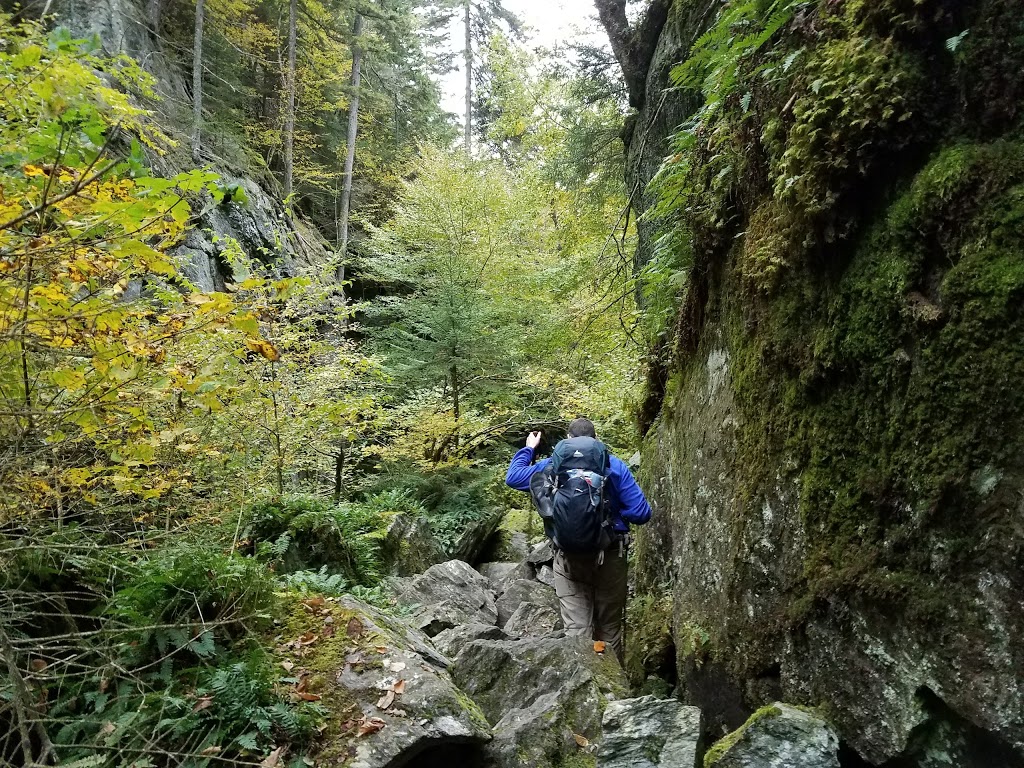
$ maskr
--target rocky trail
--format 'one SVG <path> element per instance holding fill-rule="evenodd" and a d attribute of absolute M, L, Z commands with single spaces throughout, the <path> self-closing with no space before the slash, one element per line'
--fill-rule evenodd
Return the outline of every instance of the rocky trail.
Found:
<path fill-rule="evenodd" d="M 838 737 L 826 723 L 811 712 L 781 704 L 761 710 L 743 728 L 707 750 L 710 740 L 700 709 L 669 698 L 631 697 L 625 674 L 611 653 L 598 653 L 590 639 L 565 636 L 553 586 L 552 551 L 547 543 L 535 546 L 520 563 L 487 563 L 476 569 L 459 559 L 440 563 L 415 576 L 391 578 L 389 585 L 399 608 L 397 617 L 352 598 L 303 600 L 302 612 L 330 631 L 305 632 L 279 648 L 288 659 L 282 663 L 299 679 L 300 696 L 321 700 L 334 714 L 325 735 L 324 763 L 369 768 L 452 766 L 520 767 L 697 768 L 702 765 L 819 768 L 838 766 Z M 290 624 L 291 631 L 307 628 Z"/>

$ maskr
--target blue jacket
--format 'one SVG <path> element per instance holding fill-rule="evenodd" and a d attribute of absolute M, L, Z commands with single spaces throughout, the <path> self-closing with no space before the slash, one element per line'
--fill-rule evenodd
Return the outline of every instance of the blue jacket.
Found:
<path fill-rule="evenodd" d="M 625 463 L 613 455 L 609 455 L 609 467 L 607 499 L 609 503 L 612 526 L 617 532 L 627 532 L 630 524 L 644 524 L 651 518 L 651 507 Z M 533 464 L 534 452 L 532 448 L 524 447 L 514 455 L 506 475 L 506 484 L 511 488 L 522 491 L 529 491 L 531 477 L 550 463 L 550 457 Z"/>

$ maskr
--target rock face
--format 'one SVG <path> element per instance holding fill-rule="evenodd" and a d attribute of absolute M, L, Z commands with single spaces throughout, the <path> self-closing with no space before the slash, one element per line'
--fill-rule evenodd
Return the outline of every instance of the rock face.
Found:
<path fill-rule="evenodd" d="M 805 711 L 783 704 L 776 703 L 759 711 L 740 729 L 712 747 L 704 759 L 704 768 L 811 768 L 839 768 L 838 751 L 839 746 L 837 734 L 825 721 Z"/>
<path fill-rule="evenodd" d="M 892 3 L 878 3 L 862 15 L 848 3 L 819 4 L 822 25 L 799 12 L 772 45 L 780 60 L 796 50 L 799 74 L 770 94 L 752 96 L 751 115 L 817 114 L 836 144 L 811 148 L 787 124 L 770 143 L 736 159 L 746 170 L 723 201 L 719 228 L 694 228 L 700 263 L 683 291 L 681 312 L 661 365 L 652 372 L 641 482 L 656 510 L 637 538 L 638 592 L 661 595 L 670 584 L 680 686 L 716 728 L 739 725 L 721 701 L 742 702 L 746 713 L 780 698 L 809 705 L 827 704 L 841 739 L 874 765 L 898 758 L 910 766 L 928 765 L 921 734 L 956 732 L 963 754 L 996 750 L 1015 766 L 1024 762 L 1024 402 L 1013 382 L 1024 376 L 1024 234 L 996 223 L 1022 215 L 1019 91 L 1006 84 L 1003 73 L 1024 68 L 1022 24 L 1006 0 L 966 0 L 953 7 L 927 1 L 907 17 Z M 647 98 L 629 133 L 628 187 L 642 190 L 667 152 L 666 137 L 694 110 L 693 93 L 664 91 L 667 70 L 725 5 L 697 0 L 674 0 L 648 75 Z M 807 152 L 832 164 L 806 190 L 821 206 L 804 211 L 805 196 L 780 203 L 775 175 L 788 157 Z M 857 92 L 866 73 L 838 52 L 860 47 L 895 79 L 887 92 Z M 869 120 L 871 136 L 858 135 L 857 116 L 874 113 L 875 98 L 904 105 L 905 120 Z M 945 41 L 970 26 L 972 39 L 938 80 L 932 76 Z M 815 82 L 842 70 L 834 101 L 821 100 L 798 84 Z M 651 220 L 640 227 L 639 262 L 663 233 Z M 771 118 L 751 117 L 739 133 L 769 139 Z M 703 167 L 692 175 L 697 185 L 717 176 Z M 716 194 L 709 180 L 695 198 L 706 202 Z"/>
<path fill-rule="evenodd" d="M 486 749 L 496 768 L 528 767 L 559 765 L 591 748 L 586 745 L 600 737 L 601 713 L 607 701 L 624 696 L 626 688 L 624 676 L 614 658 L 594 653 L 590 640 L 564 637 L 531 637 L 517 640 L 475 640 L 465 645 L 453 659 L 452 672 L 455 681 L 481 708 L 494 725 L 493 741 Z"/>
<path fill-rule="evenodd" d="M 603 733 L 598 752 L 598 768 L 700 768 L 698 761 L 703 731 L 702 716 L 699 709 L 685 706 L 673 699 L 657 699 L 652 696 L 609 702 L 603 717 Z"/>
<path fill-rule="evenodd" d="M 221 159 L 211 155 L 203 159 L 219 175 L 222 191 L 232 190 L 231 199 L 216 205 L 206 193 L 190 201 L 196 225 L 190 228 L 183 243 L 171 252 L 178 262 L 179 272 L 201 291 L 224 291 L 226 282 L 243 281 L 248 275 L 235 257 L 237 249 L 255 264 L 261 264 L 282 277 L 300 274 L 304 265 L 324 265 L 332 256 L 320 233 L 301 219 L 287 216 L 272 177 L 251 178 Z M 150 157 L 155 173 L 168 176 L 194 168 L 196 163 L 179 147 L 187 145 L 187 121 L 176 132 L 175 125 L 189 117 L 175 113 L 173 104 L 188 100 L 181 71 L 164 52 L 149 28 L 144 3 L 140 0 L 55 0 L 50 11 L 57 13 L 58 21 L 80 35 L 98 34 L 106 50 L 113 54 L 124 53 L 136 58 L 156 79 L 156 91 L 165 98 L 156 104 L 163 130 L 178 141 L 179 149 Z"/>
<path fill-rule="evenodd" d="M 399 603 L 411 608 L 413 612 L 410 621 L 417 629 L 432 637 L 445 630 L 464 624 L 496 624 L 498 616 L 493 593 L 488 580 L 465 562 L 454 560 L 432 566 L 417 577 L 391 579 L 392 589 Z"/>

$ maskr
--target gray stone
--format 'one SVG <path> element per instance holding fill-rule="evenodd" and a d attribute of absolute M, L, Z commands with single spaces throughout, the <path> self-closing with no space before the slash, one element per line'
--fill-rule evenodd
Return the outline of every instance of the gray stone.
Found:
<path fill-rule="evenodd" d="M 495 624 L 497 617 L 494 596 L 488 580 L 465 562 L 454 560 L 431 567 L 417 577 L 392 579 L 389 583 L 398 603 L 411 610 L 410 624 L 431 637 L 461 624 Z"/>
<path fill-rule="evenodd" d="M 554 588 L 554 575 L 553 568 L 549 565 L 545 564 L 538 569 L 536 575 L 536 579 L 543 584 Z"/>
<path fill-rule="evenodd" d="M 522 561 L 515 566 L 496 586 L 499 595 L 515 582 L 519 580 L 536 580 L 536 570 L 534 566 L 526 561 Z"/>
<path fill-rule="evenodd" d="M 526 559 L 527 562 L 538 567 L 542 565 L 552 563 L 554 558 L 554 552 L 550 541 L 545 540 L 532 548 Z"/>
<path fill-rule="evenodd" d="M 530 602 L 521 603 L 502 628 L 507 635 L 514 637 L 539 636 L 563 629 L 563 622 L 559 611 L 551 606 Z"/>
<path fill-rule="evenodd" d="M 596 741 L 600 734 L 600 714 L 609 701 L 623 696 L 627 690 L 624 674 L 612 656 L 594 653 L 590 639 L 548 636 L 502 641 L 480 640 L 470 642 L 452 659 L 452 675 L 459 687 L 477 703 L 491 722 L 495 722 L 494 740 L 487 750 L 496 768 L 539 768 L 563 764 L 583 750 L 576 736 L 586 743 Z"/>
<path fill-rule="evenodd" d="M 410 576 L 424 572 L 431 566 L 445 561 L 444 552 L 432 531 L 428 520 L 423 517 L 404 513 L 395 516 L 388 529 L 382 548 L 382 554 L 387 571 L 400 576 Z"/>
<path fill-rule="evenodd" d="M 361 623 L 363 637 L 372 638 L 373 647 L 357 648 L 346 656 L 344 666 L 335 673 L 332 683 L 344 689 L 347 697 L 353 700 L 358 711 L 352 713 L 352 725 L 325 747 L 325 752 L 348 755 L 351 761 L 345 765 L 373 768 L 405 764 L 411 756 L 440 744 L 482 744 L 490 740 L 490 726 L 480 710 L 457 689 L 441 658 L 420 633 L 356 600 L 347 597 L 339 600 L 339 605 Z M 359 718 L 378 718 L 384 723 L 380 731 L 361 737 L 355 735 Z M 392 689 L 403 679 L 402 693 L 395 694 Z M 378 653 L 378 648 L 385 648 L 385 654 Z"/>
<path fill-rule="evenodd" d="M 443 631 L 430 639 L 434 646 L 447 658 L 452 658 L 458 654 L 466 644 L 475 640 L 502 640 L 509 639 L 508 634 L 496 625 L 490 624 L 462 624 Z"/>
<path fill-rule="evenodd" d="M 598 768 L 699 768 L 698 759 L 703 726 L 701 711 L 697 708 L 686 706 L 674 699 L 658 699 L 652 696 L 609 702 L 603 717 L 603 735 L 598 751 Z"/>
<path fill-rule="evenodd" d="M 490 562 L 479 565 L 477 569 L 480 573 L 489 579 L 495 588 L 499 587 L 507 576 L 516 570 L 519 564 L 515 562 Z"/>
<path fill-rule="evenodd" d="M 477 517 L 460 528 L 459 535 L 446 554 L 449 558 L 461 560 L 468 562 L 476 562 L 481 557 L 487 544 L 497 529 L 504 515 L 504 509 L 496 507 Z"/>
<path fill-rule="evenodd" d="M 838 754 L 839 742 L 837 734 L 827 722 L 804 710 L 780 703 L 760 710 L 742 727 L 711 747 L 705 759 L 705 766 L 719 768 L 839 768 Z"/>
<path fill-rule="evenodd" d="M 532 603 L 537 605 L 550 607 L 557 611 L 558 604 L 556 595 L 552 588 L 537 581 L 521 579 L 508 584 L 497 600 L 496 604 L 498 625 L 504 627 L 516 611 L 525 603 Z"/>

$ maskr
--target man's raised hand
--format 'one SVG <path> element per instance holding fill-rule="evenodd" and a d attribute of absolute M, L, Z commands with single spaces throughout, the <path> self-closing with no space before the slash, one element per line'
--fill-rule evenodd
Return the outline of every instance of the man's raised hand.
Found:
<path fill-rule="evenodd" d="M 536 431 L 529 434 L 526 440 L 526 447 L 532 449 L 536 449 L 540 443 L 542 435 L 542 431 Z"/>

